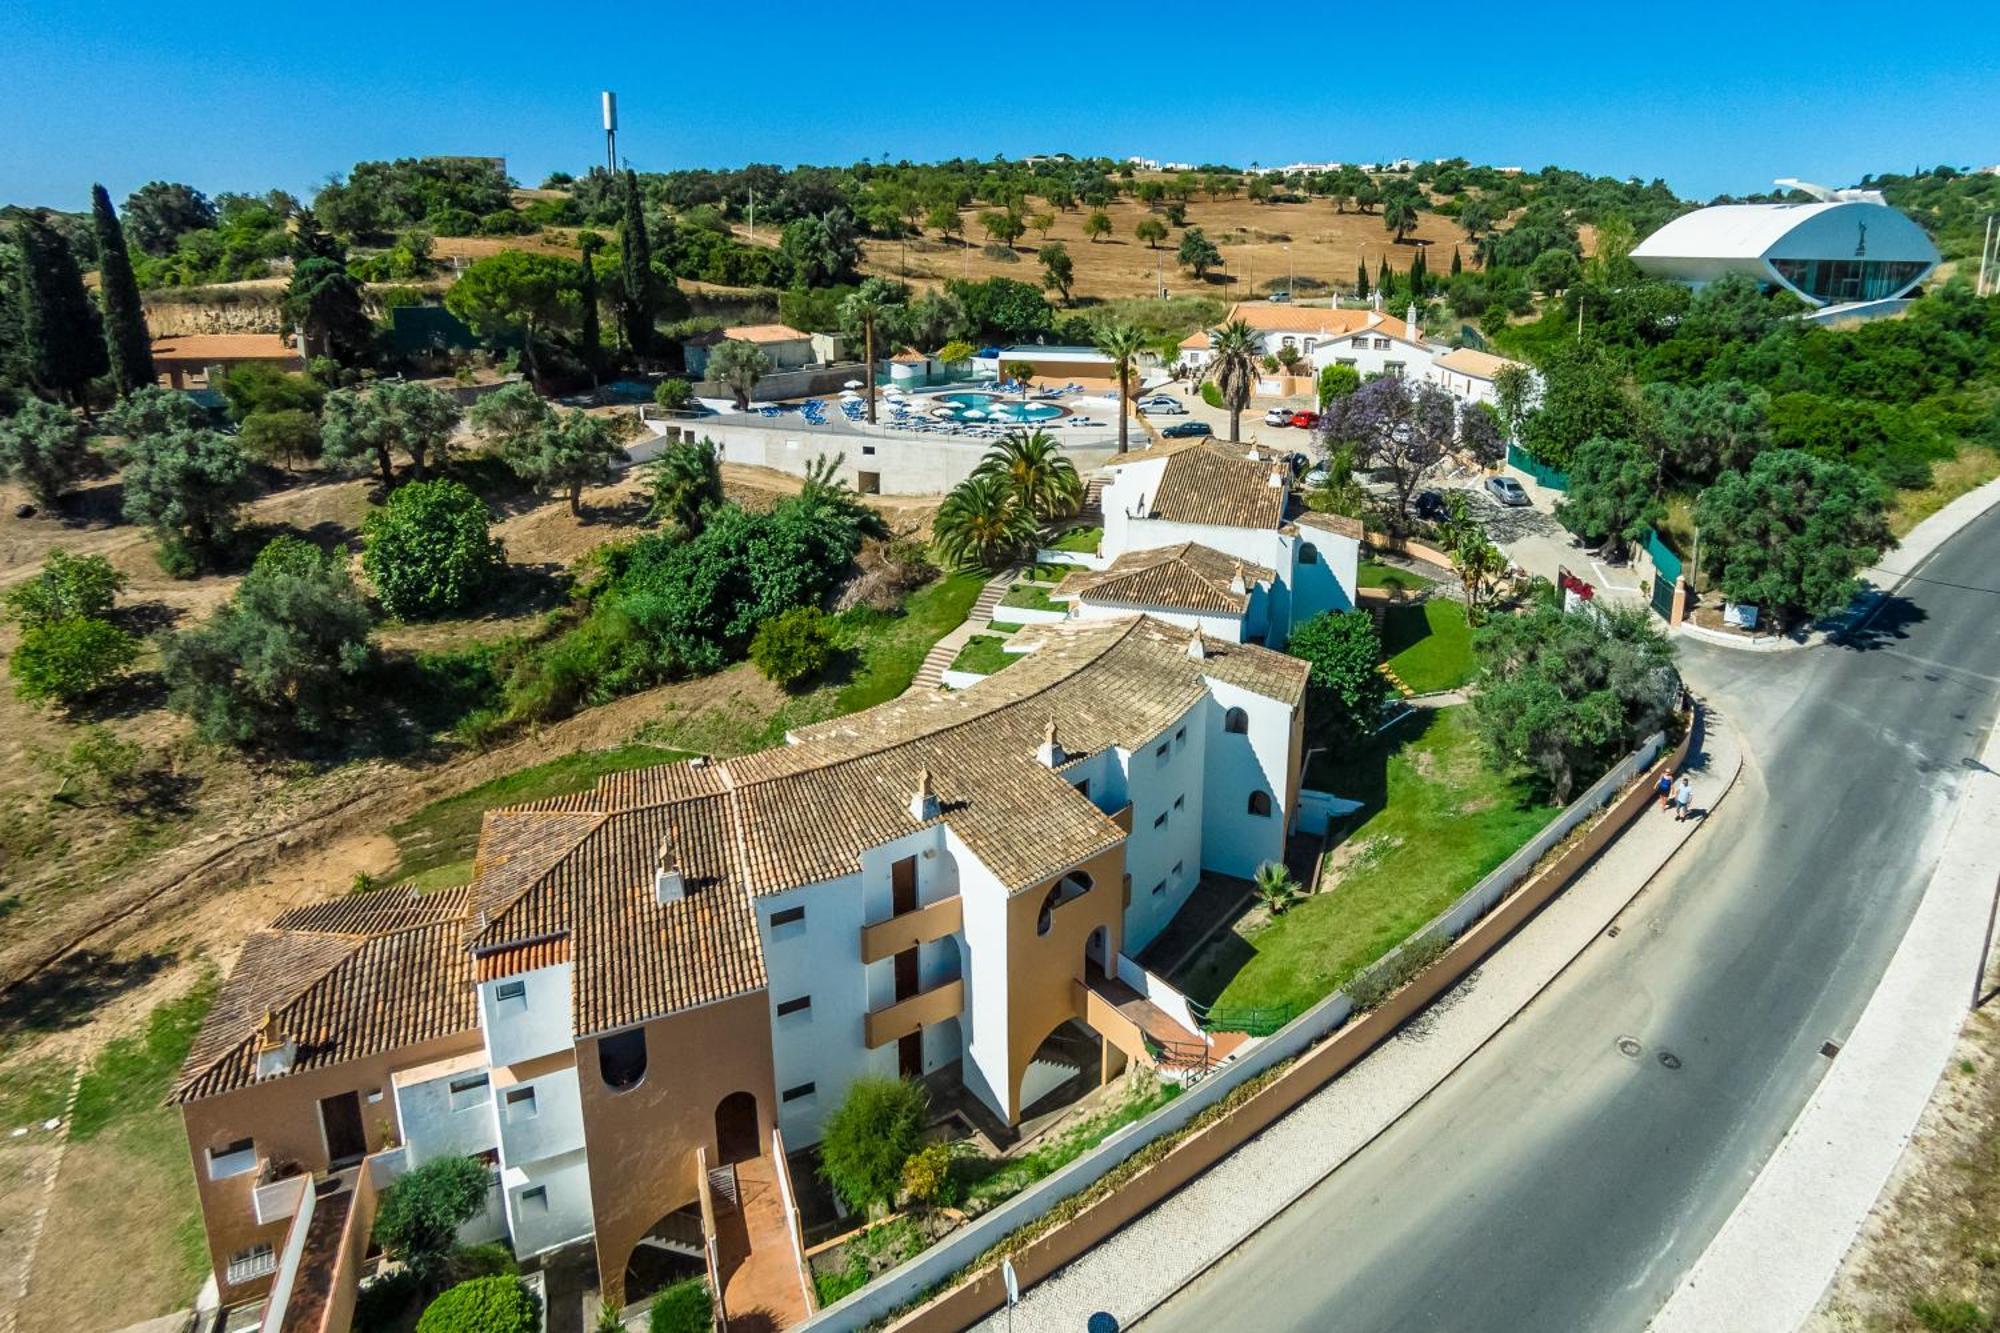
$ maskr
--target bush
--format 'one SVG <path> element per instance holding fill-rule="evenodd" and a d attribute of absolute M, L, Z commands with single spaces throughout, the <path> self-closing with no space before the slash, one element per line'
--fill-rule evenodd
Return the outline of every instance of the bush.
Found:
<path fill-rule="evenodd" d="M 75 556 L 59 549 L 50 552 L 37 576 L 10 589 L 5 596 L 5 612 L 26 630 L 77 617 L 100 618 L 111 609 L 116 593 L 123 589 L 126 579 L 101 555 Z"/>
<path fill-rule="evenodd" d="M 419 1297 L 419 1289 L 415 1276 L 406 1270 L 397 1269 L 381 1276 L 361 1287 L 356 1299 L 352 1323 L 353 1333 L 398 1333 L 406 1327 L 404 1317 Z"/>
<path fill-rule="evenodd" d="M 691 384 L 683 378 L 668 378 L 660 382 L 655 388 L 654 397 L 656 404 L 666 410 L 681 410 L 692 404 L 694 397 Z"/>
<path fill-rule="evenodd" d="M 384 1194 L 370 1234 L 376 1243 L 411 1270 L 427 1286 L 445 1276 L 454 1252 L 457 1230 L 483 1208 L 490 1185 L 490 1168 L 470 1156 L 436 1158 L 406 1173 Z M 418 1327 L 428 1329 L 431 1310 Z M 484 1278 L 476 1281 L 506 1281 L 501 1278 Z"/>
<path fill-rule="evenodd" d="M 767 678 L 787 688 L 818 675 L 827 665 L 832 653 L 833 633 L 828 617 L 816 607 L 799 607 L 785 612 L 763 623 L 755 633 L 749 647 L 749 658 Z"/>
<path fill-rule="evenodd" d="M 138 645 L 133 636 L 103 620 L 77 616 L 34 627 L 24 634 L 9 663 L 18 698 L 36 703 L 53 699 L 69 707 L 122 673 L 137 657 Z"/>
<path fill-rule="evenodd" d="M 299 409 L 280 409 L 257 412 L 244 421 L 239 432 L 239 439 L 244 449 L 262 461 L 290 469 L 317 457 L 321 451 L 321 439 L 317 419 L 312 413 Z"/>
<path fill-rule="evenodd" d="M 472 1279 L 446 1291 L 424 1311 L 417 1324 L 415 1333 L 541 1333 L 541 1302 L 518 1276 L 505 1275 Z"/>
<path fill-rule="evenodd" d="M 1374 1009 L 1442 956 L 1449 946 L 1449 941 L 1436 934 L 1428 934 L 1407 942 L 1397 954 L 1357 975 L 1345 988 L 1356 1013 L 1364 1013 Z"/>
<path fill-rule="evenodd" d="M 1204 402 L 1211 407 L 1221 409 L 1225 406 L 1220 390 L 1213 382 L 1204 380 L 1200 385 L 1200 393 Z"/>
<path fill-rule="evenodd" d="M 150 529 L 162 541 L 161 566 L 178 575 L 191 560 L 196 566 L 216 561 L 226 552 L 235 534 L 240 507 L 256 491 L 245 454 L 235 439 L 207 429 L 175 429 L 162 434 L 142 436 L 131 444 L 123 477 L 123 514 L 128 520 Z"/>
<path fill-rule="evenodd" d="M 365 521 L 363 565 L 386 611 L 400 619 L 426 619 L 465 607 L 485 588 L 505 562 L 502 544 L 488 535 L 489 513 L 483 500 L 458 481 L 413 481 L 394 492 L 385 506 L 370 513 Z"/>
<path fill-rule="evenodd" d="M 822 1130 L 820 1175 L 853 1207 L 861 1211 L 890 1201 L 901 1184 L 904 1164 L 919 1150 L 929 1099 L 920 1085 L 908 1079 L 862 1078 L 855 1081 Z"/>
<path fill-rule="evenodd" d="M 906 1160 L 901 1171 L 902 1190 L 911 1200 L 924 1205 L 949 1204 L 955 1191 L 951 1171 L 952 1152 L 948 1143 L 934 1142 L 924 1146 Z"/>
<path fill-rule="evenodd" d="M 1312 664 L 1308 680 L 1316 697 L 1314 715 L 1330 726 L 1334 734 L 1352 738 L 1370 735 L 1380 717 L 1388 686 L 1378 669 L 1383 652 L 1372 617 L 1364 611 L 1325 612 L 1306 621 L 1294 632 L 1288 651 Z"/>
<path fill-rule="evenodd" d="M 656 1294 L 650 1309 L 648 1324 L 649 1333 L 708 1333 L 713 1326 L 712 1299 L 705 1278 L 693 1277 L 673 1284 Z"/>

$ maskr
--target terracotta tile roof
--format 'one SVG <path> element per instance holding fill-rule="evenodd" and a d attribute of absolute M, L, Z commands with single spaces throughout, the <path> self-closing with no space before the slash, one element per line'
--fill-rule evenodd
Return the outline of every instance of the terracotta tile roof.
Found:
<path fill-rule="evenodd" d="M 1492 380 L 1502 369 L 1522 363 L 1471 348 L 1457 348 L 1436 359 L 1434 366 L 1474 378 Z"/>
<path fill-rule="evenodd" d="M 570 962 L 572 958 L 571 939 L 565 935 L 529 941 L 480 953 L 475 956 L 475 973 L 478 981 L 484 983 L 501 978 Z"/>
<path fill-rule="evenodd" d="M 1365 527 L 1361 521 L 1347 516 L 1312 510 L 1302 510 L 1292 520 L 1295 526 L 1317 529 L 1359 541 L 1365 539 Z"/>
<path fill-rule="evenodd" d="M 298 1043 L 294 1072 L 326 1067 L 477 1028 L 472 956 L 463 948 L 464 889 L 432 895 L 387 892 L 365 895 L 349 910 L 347 901 L 287 914 L 279 920 L 319 920 L 335 929 L 274 928 L 252 934 L 191 1051 L 171 1097 L 184 1103 L 254 1083 L 259 1026 L 268 1012 L 277 1030 Z"/>
<path fill-rule="evenodd" d="M 1276 529 L 1283 519 L 1289 484 L 1289 470 L 1271 451 L 1204 440 L 1196 447 L 1171 454 L 1150 502 L 1149 516 L 1170 521 L 1204 525 Z M 1282 484 L 1270 484 L 1275 469 L 1285 469 Z"/>
<path fill-rule="evenodd" d="M 1264 302 L 1242 302 L 1233 306 L 1221 322 L 1225 323 L 1241 319 L 1259 332 L 1308 334 L 1324 337 L 1338 337 L 1366 331 L 1414 342 L 1407 322 L 1395 316 L 1366 309 L 1337 309 Z M 1179 344 L 1183 349 L 1206 350 L 1210 343 L 1207 329 L 1190 335 Z"/>
<path fill-rule="evenodd" d="M 781 323 L 763 324 L 725 327 L 722 331 L 727 339 L 758 343 L 769 343 L 808 340 L 811 335 Z"/>
<path fill-rule="evenodd" d="M 1125 553 L 1103 571 L 1069 575 L 1058 588 L 1090 602 L 1238 615 L 1248 611 L 1251 585 L 1272 580 L 1273 571 L 1198 544 L 1185 543 L 1171 547 Z M 1244 591 L 1233 591 L 1237 578 L 1242 578 Z"/>
<path fill-rule="evenodd" d="M 462 886 L 433 893 L 420 893 L 410 890 L 385 890 L 353 894 L 295 908 L 280 914 L 270 924 L 270 930 L 320 932 L 364 937 L 466 915 L 470 891 Z"/>

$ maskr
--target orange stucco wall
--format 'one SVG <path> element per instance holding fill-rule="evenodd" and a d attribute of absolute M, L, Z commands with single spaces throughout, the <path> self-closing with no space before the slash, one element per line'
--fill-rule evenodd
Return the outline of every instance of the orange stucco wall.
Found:
<path fill-rule="evenodd" d="M 1041 905 L 1048 891 L 1061 877 L 1012 896 L 1007 906 L 1009 1101 L 1013 1116 L 1018 1117 L 1020 1083 L 1037 1048 L 1062 1022 L 1085 1017 L 1071 982 L 1083 976 L 1086 941 L 1100 925 L 1107 933 L 1107 960 L 1114 960 L 1122 944 L 1122 887 L 1125 857 L 1123 842 L 1076 867 L 1092 876 L 1093 890 L 1053 910 L 1049 934 L 1036 934 Z"/>

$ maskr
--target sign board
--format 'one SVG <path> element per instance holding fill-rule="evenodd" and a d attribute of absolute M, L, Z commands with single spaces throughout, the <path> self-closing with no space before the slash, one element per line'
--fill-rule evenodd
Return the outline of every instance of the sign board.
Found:
<path fill-rule="evenodd" d="M 1757 627 L 1759 615 L 1758 607 L 1754 605 L 1738 603 L 1725 602 L 1723 610 L 1723 621 L 1727 625 L 1746 630 L 1751 630 Z"/>

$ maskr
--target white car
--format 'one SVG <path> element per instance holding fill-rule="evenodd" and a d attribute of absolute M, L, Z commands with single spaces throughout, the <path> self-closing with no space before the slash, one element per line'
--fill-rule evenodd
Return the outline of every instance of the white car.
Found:
<path fill-rule="evenodd" d="M 1284 407 L 1271 407 L 1264 415 L 1264 425 L 1275 427 L 1290 427 L 1293 414 L 1292 410 Z"/>
<path fill-rule="evenodd" d="M 1147 415 L 1187 415 L 1187 408 L 1177 400 L 1164 397 L 1154 397 L 1139 401 L 1136 406 L 1139 413 Z"/>

